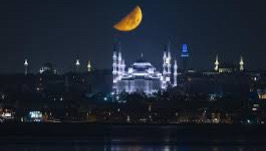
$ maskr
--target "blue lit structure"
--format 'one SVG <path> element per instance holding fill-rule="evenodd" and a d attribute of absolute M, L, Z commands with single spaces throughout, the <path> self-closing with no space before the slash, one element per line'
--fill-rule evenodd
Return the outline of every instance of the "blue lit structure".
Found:
<path fill-rule="evenodd" d="M 187 48 L 187 44 L 183 44 L 182 49 L 181 57 L 184 58 L 189 57 L 188 49 Z"/>
<path fill-rule="evenodd" d="M 188 51 L 187 44 L 183 44 L 182 47 L 181 57 L 182 61 L 183 71 L 186 72 L 187 71 L 188 61 L 189 55 Z"/>

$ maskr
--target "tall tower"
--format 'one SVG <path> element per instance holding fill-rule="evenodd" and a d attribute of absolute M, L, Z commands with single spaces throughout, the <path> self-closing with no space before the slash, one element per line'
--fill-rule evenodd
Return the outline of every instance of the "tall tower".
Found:
<path fill-rule="evenodd" d="M 113 72 L 112 70 L 113 78 L 113 92 L 116 93 L 117 88 L 117 84 L 118 78 L 120 74 L 120 66 L 121 60 L 119 63 L 119 59 L 123 60 L 122 59 L 122 56 L 120 50 L 120 44 L 118 41 L 116 44 L 115 42 L 113 53 Z M 119 52 L 120 54 L 120 59 L 119 56 Z"/>
<path fill-rule="evenodd" d="M 118 53 L 118 76 L 121 76 L 122 74 L 122 54 L 120 50 Z"/>
<path fill-rule="evenodd" d="M 124 75 L 125 73 L 126 64 L 125 66 L 125 60 L 122 60 L 122 62 L 121 69 L 122 67 L 121 73 L 122 71 L 121 75 Z"/>
<path fill-rule="evenodd" d="M 118 71 L 117 70 L 117 53 L 114 49 L 113 54 L 113 66 L 112 64 L 113 68 L 112 72 L 113 76 L 116 76 Z"/>
<path fill-rule="evenodd" d="M 163 59 L 162 57 L 163 61 L 163 71 L 162 76 L 163 74 L 162 79 L 161 83 L 162 81 L 161 88 L 162 89 L 166 89 L 166 77 L 168 72 L 167 71 L 167 62 L 166 64 L 167 60 L 166 62 L 167 58 L 167 53 L 165 48 L 163 55 Z"/>
<path fill-rule="evenodd" d="M 27 75 L 28 73 L 28 67 L 29 63 L 28 63 L 27 59 L 25 59 L 24 64 L 24 74 Z"/>
<path fill-rule="evenodd" d="M 116 89 L 117 75 L 118 71 L 117 70 L 118 65 L 117 62 L 118 61 L 116 49 L 114 49 L 113 54 L 113 68 L 112 72 L 113 76 L 113 91 L 117 90 Z"/>
<path fill-rule="evenodd" d="M 217 53 L 216 58 L 214 65 L 215 65 L 214 70 L 217 71 L 219 70 L 219 60 L 218 55 Z"/>
<path fill-rule="evenodd" d="M 173 85 L 174 87 L 177 86 L 177 75 L 178 75 L 177 71 L 178 69 L 177 60 L 175 60 L 174 65 L 174 70 L 173 77 L 174 81 Z"/>
<path fill-rule="evenodd" d="M 167 62 L 166 64 L 167 60 L 166 62 L 167 58 L 167 54 L 166 50 L 164 50 L 163 57 L 163 75 L 165 76 L 167 73 Z"/>
<path fill-rule="evenodd" d="M 189 53 L 188 52 L 187 44 L 183 44 L 182 47 L 181 57 L 182 61 L 183 71 L 186 72 L 187 72 L 188 64 Z"/>
<path fill-rule="evenodd" d="M 91 72 L 92 68 L 91 63 L 92 62 L 88 61 L 87 68 L 88 72 Z"/>
<path fill-rule="evenodd" d="M 170 47 L 170 43 L 169 41 L 167 48 L 167 56 L 166 60 L 167 70 L 166 83 L 169 84 L 171 83 L 171 56 Z"/>
<path fill-rule="evenodd" d="M 76 72 L 79 72 L 80 70 L 80 62 L 78 57 L 76 60 L 75 67 L 76 65 Z"/>
<path fill-rule="evenodd" d="M 239 69 L 240 71 L 244 71 L 244 61 L 242 56 L 241 55 L 239 65 Z"/>

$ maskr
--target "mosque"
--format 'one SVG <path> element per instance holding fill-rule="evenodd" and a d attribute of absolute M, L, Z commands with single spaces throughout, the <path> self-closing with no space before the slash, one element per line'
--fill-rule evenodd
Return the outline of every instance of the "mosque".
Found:
<path fill-rule="evenodd" d="M 177 69 L 178 71 L 177 61 L 175 60 L 172 67 L 172 61 L 170 49 L 170 43 L 165 49 L 163 53 L 162 62 L 163 71 L 161 72 L 156 69 L 152 64 L 144 59 L 143 55 L 130 66 L 126 67 L 125 61 L 123 57 L 119 46 L 114 48 L 113 55 L 113 68 L 112 72 L 113 76 L 113 91 L 115 94 L 119 94 L 123 92 L 130 93 L 141 92 L 147 95 L 152 95 L 160 90 L 164 90 L 168 87 L 177 85 Z"/>

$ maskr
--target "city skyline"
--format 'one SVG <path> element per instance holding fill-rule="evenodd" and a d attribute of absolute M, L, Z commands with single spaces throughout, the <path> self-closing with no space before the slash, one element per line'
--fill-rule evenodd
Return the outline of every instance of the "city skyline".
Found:
<path fill-rule="evenodd" d="M 188 47 L 187 44 L 183 44 L 182 49 L 180 55 L 175 55 L 172 59 L 169 60 L 169 71 L 172 71 L 177 73 L 177 71 L 181 73 L 185 70 L 190 70 L 194 72 L 196 71 L 199 72 L 206 71 L 217 72 L 221 72 L 217 70 L 220 68 L 229 68 L 242 71 L 253 71 L 248 69 L 247 70 L 245 60 L 241 54 L 238 59 L 237 61 L 235 58 L 234 62 L 229 63 L 219 59 L 219 54 L 217 53 L 215 57 L 215 61 L 213 63 L 213 68 L 206 70 L 196 70 L 193 68 L 188 67 L 188 65 L 190 61 L 189 57 L 190 53 L 187 47 Z M 108 70 L 110 71 L 115 69 L 113 69 L 107 68 L 103 69 L 99 69 L 94 67 L 95 64 L 92 64 L 90 60 L 86 60 L 87 65 L 86 63 L 82 64 L 80 63 L 85 61 L 81 61 L 79 56 L 78 55 L 75 59 L 75 63 L 74 61 L 70 70 L 64 72 L 59 68 L 57 68 L 54 64 L 50 62 L 46 62 L 42 64 L 39 68 L 40 69 L 34 70 L 35 71 L 29 69 L 30 64 L 27 58 L 24 59 L 24 74 L 35 74 L 39 73 L 42 74 L 47 67 L 53 69 L 55 74 L 63 74 L 71 72 L 83 73 L 87 72 L 91 72 L 94 70 Z M 142 52 L 139 57 L 135 59 L 133 63 L 129 63 L 124 60 L 123 61 L 124 66 L 124 70 L 127 70 L 133 66 L 134 66 L 135 62 L 143 59 L 149 63 L 151 63 L 143 56 Z M 165 59 L 165 55 L 166 51 L 169 53 L 170 57 L 171 58 L 171 46 L 170 42 L 168 42 L 163 51 L 163 56 L 161 59 L 161 61 Z M 121 51 L 120 47 L 116 49 L 117 45 L 121 46 L 121 42 L 114 44 L 114 48 L 113 53 L 118 53 L 121 55 L 123 51 Z M 164 70 L 165 66 L 161 64 L 160 66 L 154 68 L 157 68 L 157 70 Z M 113 68 L 113 62 L 112 64 L 112 68 Z M 123 57 L 124 59 L 124 54 Z"/>
<path fill-rule="evenodd" d="M 137 0 L 132 2 L 108 1 L 91 2 L 80 1 L 76 2 L 68 1 L 29 1 L 25 2 L 13 1 L 5 1 L 1 2 L 2 22 L 0 26 L 1 35 L 0 58 L 0 73 L 6 73 L 23 72 L 23 67 L 24 59 L 28 59 L 29 63 L 30 71 L 37 71 L 44 63 L 49 62 L 53 64 L 63 73 L 72 70 L 77 56 L 79 56 L 84 72 L 89 59 L 92 63 L 93 67 L 101 69 L 112 69 L 112 55 L 114 42 L 118 40 L 121 42 L 123 54 L 129 64 L 133 63 L 143 53 L 145 58 L 156 67 L 160 67 L 161 58 L 165 44 L 171 41 L 171 51 L 174 57 L 176 57 L 179 62 L 182 44 L 187 43 L 190 54 L 190 68 L 198 70 L 204 69 L 213 70 L 216 53 L 218 53 L 220 62 L 233 63 L 237 64 L 240 56 L 243 56 L 245 63 L 247 69 L 265 69 L 266 63 L 264 62 L 265 34 L 265 21 L 260 19 L 263 17 L 263 2 L 252 3 L 237 0 L 222 2 L 211 2 L 206 0 L 199 2 L 193 0 L 185 1 L 173 1 L 169 0 L 164 2 L 139 1 Z M 131 32 L 123 33 L 116 31 L 112 26 L 137 5 L 143 7 L 143 21 L 137 29 Z"/>
<path fill-rule="evenodd" d="M 0 150 L 28 150 L 35 151 L 58 150 L 129 151 L 137 151 L 146 150 L 153 151 L 187 150 L 191 151 L 206 150 L 266 150 L 266 60 L 266 26 L 265 13 L 266 1 L 258 0 L 253 1 L 247 0 L 0 0 L 0 125 L 1 141 Z"/>

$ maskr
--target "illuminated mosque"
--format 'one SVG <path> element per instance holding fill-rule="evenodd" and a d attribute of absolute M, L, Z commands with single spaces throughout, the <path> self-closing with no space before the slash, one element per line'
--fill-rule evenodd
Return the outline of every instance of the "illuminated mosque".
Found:
<path fill-rule="evenodd" d="M 113 68 L 112 72 L 113 76 L 113 91 L 115 94 L 119 94 L 123 92 L 130 93 L 144 93 L 147 95 L 151 95 L 161 90 L 165 90 L 169 87 L 173 87 L 177 86 L 177 77 L 178 73 L 177 72 L 178 68 L 177 61 L 175 60 L 172 67 L 172 61 L 170 49 L 170 44 L 168 44 L 163 53 L 162 62 L 163 71 L 159 72 L 152 64 L 144 59 L 143 55 L 130 66 L 126 67 L 125 61 L 123 57 L 119 46 L 114 48 L 113 55 Z M 187 46 L 183 44 L 183 52 L 187 53 Z M 187 55 L 186 57 L 188 57 L 188 53 Z"/>

